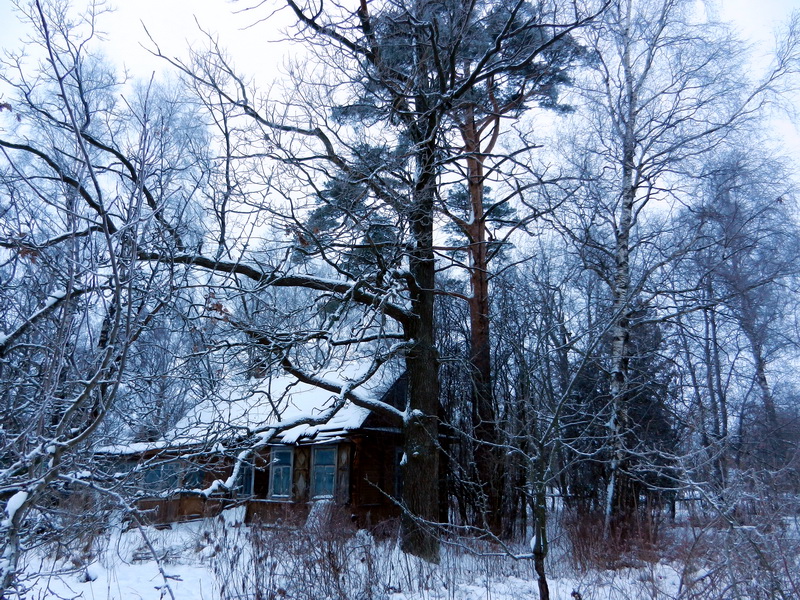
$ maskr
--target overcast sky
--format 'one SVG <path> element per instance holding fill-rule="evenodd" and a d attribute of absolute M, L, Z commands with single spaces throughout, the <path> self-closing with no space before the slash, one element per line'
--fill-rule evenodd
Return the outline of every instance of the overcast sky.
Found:
<path fill-rule="evenodd" d="M 228 50 L 240 72 L 250 75 L 256 74 L 260 83 L 266 84 L 276 75 L 284 57 L 285 47 L 265 43 L 281 38 L 282 28 L 292 21 L 286 10 L 267 21 L 248 28 L 257 18 L 266 16 L 266 7 L 254 12 L 243 11 L 258 0 L 109 0 L 108 4 L 115 7 L 114 12 L 102 16 L 98 28 L 105 33 L 107 40 L 103 45 L 104 52 L 118 65 L 124 65 L 134 78 L 148 78 L 151 72 L 165 69 L 164 63 L 148 54 L 140 45 L 146 42 L 143 24 L 167 55 L 184 56 L 189 45 L 204 45 L 198 24 L 209 31 L 219 33 L 220 44 Z M 800 9 L 800 0 L 705 0 L 722 19 L 731 21 L 743 36 L 752 43 L 757 54 L 766 55 L 773 49 L 775 32 L 787 23 L 792 12 Z M 20 48 L 19 40 L 24 31 L 12 9 L 12 0 L 0 0 L 0 48 Z M 793 147 L 800 147 L 797 127 L 785 122 L 779 128 Z M 80 6 L 82 0 L 72 0 L 73 4 Z M 278 5 L 276 0 L 266 4 Z"/>
<path fill-rule="evenodd" d="M 278 38 L 280 29 L 288 20 L 289 14 L 246 29 L 254 20 L 254 13 L 241 11 L 257 0 L 111 0 L 108 5 L 115 7 L 114 13 L 102 17 L 99 28 L 108 34 L 107 51 L 115 61 L 123 61 L 133 73 L 143 76 L 159 65 L 138 46 L 145 40 L 142 22 L 164 48 L 174 54 L 182 54 L 188 44 L 197 43 L 200 37 L 195 20 L 209 30 L 219 32 L 222 43 L 243 67 L 258 69 L 277 64 L 276 51 L 263 42 L 271 38 Z M 771 47 L 774 31 L 787 21 L 793 10 L 800 10 L 800 0 L 710 0 L 721 18 L 732 21 L 743 35 L 766 51 Z M 12 9 L 12 0 L 0 0 L 0 47 L 16 46 L 21 30 Z M 262 7 L 257 14 L 263 16 L 266 12 Z M 81 0 L 73 0 L 73 4 L 80 5 Z"/>

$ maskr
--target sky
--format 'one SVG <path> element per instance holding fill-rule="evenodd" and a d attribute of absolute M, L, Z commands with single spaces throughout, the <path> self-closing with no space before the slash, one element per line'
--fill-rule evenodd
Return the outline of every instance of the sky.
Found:
<path fill-rule="evenodd" d="M 124 63 L 131 71 L 146 77 L 151 71 L 160 69 L 161 65 L 140 46 L 146 39 L 143 25 L 166 51 L 174 55 L 184 55 L 188 46 L 201 43 L 202 35 L 198 28 L 198 24 L 208 31 L 219 32 L 221 41 L 235 59 L 247 71 L 269 71 L 281 63 L 279 52 L 264 42 L 279 39 L 282 31 L 292 20 L 285 9 L 267 21 L 248 28 L 256 20 L 255 15 L 265 17 L 270 9 L 264 6 L 254 11 L 247 11 L 259 0 L 109 0 L 107 4 L 115 12 L 102 16 L 99 28 L 106 33 L 108 40 L 103 47 L 114 61 Z M 763 50 L 768 51 L 771 46 L 774 30 L 786 22 L 793 10 L 800 10 L 800 0 L 705 0 L 722 19 L 732 21 L 742 34 Z M 23 32 L 12 9 L 13 0 L 0 0 L 0 47 L 13 46 Z M 73 4 L 80 6 L 82 0 L 72 0 Z M 280 3 L 273 1 L 263 3 L 274 6 Z"/>
<path fill-rule="evenodd" d="M 277 50 L 270 49 L 267 41 L 280 39 L 282 28 L 291 21 L 285 11 L 266 22 L 251 26 L 256 19 L 253 12 L 245 9 L 253 4 L 248 0 L 106 0 L 106 6 L 112 10 L 99 17 L 98 29 L 103 40 L 99 46 L 112 62 L 121 67 L 125 67 L 135 78 L 148 79 L 151 73 L 165 71 L 165 62 L 153 56 L 144 46 L 153 47 L 148 40 L 145 28 L 165 53 L 171 56 L 186 57 L 188 47 L 200 47 L 208 45 L 203 30 L 218 36 L 221 45 L 227 49 L 243 71 L 271 76 L 281 62 Z M 0 47 L 18 49 L 26 31 L 13 7 L 14 0 L 0 0 Z M 88 0 L 71 0 L 71 4 L 77 7 L 87 4 Z M 257 14 L 262 17 L 267 14 L 267 10 L 261 8 Z"/>
<path fill-rule="evenodd" d="M 221 46 L 227 49 L 239 71 L 255 78 L 260 85 L 267 85 L 280 74 L 280 68 L 292 50 L 285 45 L 268 44 L 273 40 L 286 39 L 284 34 L 292 19 L 286 10 L 280 11 L 261 23 L 254 22 L 269 15 L 270 6 L 281 5 L 277 0 L 268 0 L 258 10 L 246 10 L 260 0 L 107 0 L 107 5 L 114 11 L 101 17 L 99 28 L 106 36 L 101 48 L 115 64 L 126 67 L 134 78 L 149 79 L 151 72 L 162 73 L 167 67 L 163 61 L 154 57 L 142 46 L 148 44 L 145 27 L 166 55 L 186 58 L 188 48 L 207 46 L 202 29 L 219 37 Z M 755 56 L 766 56 L 774 46 L 775 32 L 786 24 L 793 11 L 800 11 L 800 0 L 696 0 L 708 6 L 722 19 L 731 21 L 743 37 L 753 44 Z M 24 31 L 12 9 L 13 0 L 0 0 L 0 48 L 19 48 Z M 777 133 L 791 148 L 800 148 L 800 125 L 778 118 Z M 72 0 L 79 7 L 84 0 Z"/>
<path fill-rule="evenodd" d="M 203 31 L 219 37 L 220 45 L 229 52 L 240 71 L 268 80 L 279 74 L 277 68 L 282 62 L 283 48 L 267 42 L 283 39 L 286 28 L 293 22 L 286 10 L 270 15 L 270 9 L 246 10 L 258 0 L 139 0 L 122 2 L 118 0 L 117 9 L 106 20 L 112 39 L 120 43 L 109 44 L 114 55 L 131 69 L 148 74 L 163 67 L 164 63 L 142 48 L 142 44 L 148 44 L 144 26 L 166 55 L 185 57 L 189 46 L 206 47 L 208 42 Z M 254 22 L 269 15 L 269 20 L 259 23 Z"/>
<path fill-rule="evenodd" d="M 721 18 L 734 22 L 744 36 L 749 37 L 754 41 L 770 41 L 775 28 L 780 26 L 786 22 L 793 11 L 800 10 L 800 0 L 718 0 L 716 4 Z"/>

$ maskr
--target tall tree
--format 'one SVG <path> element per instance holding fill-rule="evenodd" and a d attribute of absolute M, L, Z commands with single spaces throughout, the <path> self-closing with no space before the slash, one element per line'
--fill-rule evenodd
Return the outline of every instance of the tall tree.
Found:
<path fill-rule="evenodd" d="M 448 115 L 462 143 L 449 151 L 463 164 L 459 170 L 465 181 L 463 188 L 457 188 L 440 207 L 462 236 L 469 287 L 467 302 L 469 310 L 469 362 L 471 378 L 472 421 L 469 434 L 474 437 L 475 454 L 470 461 L 476 468 L 475 476 L 484 496 L 477 512 L 496 535 L 508 534 L 514 525 L 504 518 L 503 497 L 506 492 L 502 427 L 498 420 L 502 408 L 495 402 L 492 377 L 490 296 L 491 262 L 501 251 L 510 232 L 537 215 L 532 214 L 520 219 L 510 207 L 513 200 L 519 200 L 537 178 L 535 174 L 518 169 L 521 162 L 506 151 L 494 152 L 501 134 L 508 136 L 511 131 L 503 131 L 503 121 L 514 121 L 534 105 L 554 109 L 565 109 L 558 102 L 559 87 L 568 82 L 568 72 L 580 52 L 580 46 L 569 36 L 557 36 L 543 28 L 529 26 L 544 19 L 551 7 L 543 5 L 524 4 L 512 11 L 507 7 L 493 2 L 476 2 L 467 8 L 477 16 L 465 21 L 464 42 L 455 54 L 456 68 L 462 78 L 468 78 L 489 44 L 498 39 L 509 25 L 516 31 L 500 49 L 509 65 L 492 75 L 454 103 Z M 522 155 L 536 146 L 523 135 L 513 155 Z M 487 181 L 507 182 L 493 199 L 488 193 Z"/>
<path fill-rule="evenodd" d="M 795 341 L 784 332 L 793 331 L 787 320 L 794 312 L 794 281 L 797 275 L 798 239 L 797 223 L 793 216 L 792 186 L 780 163 L 761 153 L 757 155 L 739 149 L 721 153 L 707 164 L 705 174 L 697 193 L 701 201 L 687 209 L 685 223 L 698 230 L 696 251 L 692 253 L 689 265 L 700 280 L 696 286 L 703 298 L 703 334 L 699 336 L 705 347 L 701 369 L 706 371 L 705 377 L 698 377 L 697 387 L 708 397 L 711 414 L 710 433 L 719 443 L 725 441 L 730 416 L 722 372 L 734 366 L 723 364 L 722 353 L 736 356 L 724 347 L 719 331 L 724 326 L 747 350 L 752 389 L 757 390 L 761 413 L 762 432 L 753 436 L 770 442 L 764 459 L 775 466 L 787 457 L 779 449 L 782 435 L 774 393 L 768 379 L 770 363 Z M 724 467 L 720 466 L 720 474 L 724 483 Z"/>
<path fill-rule="evenodd" d="M 439 387 L 434 308 L 437 291 L 434 232 L 437 203 L 444 197 L 443 167 L 457 158 L 450 155 L 453 112 L 488 85 L 536 69 L 556 44 L 592 18 L 593 14 L 546 3 L 536 9 L 522 0 L 509 5 L 488 2 L 398 1 L 372 6 L 363 1 L 355 14 L 336 3 L 322 8 L 287 0 L 286 7 L 297 19 L 299 36 L 328 68 L 316 78 L 311 67 L 296 71 L 295 96 L 281 107 L 254 95 L 215 46 L 209 54 L 195 56 L 192 64 L 171 60 L 202 94 L 211 113 L 240 118 L 249 125 L 238 126 L 226 162 L 242 164 L 254 156 L 274 158 L 279 167 L 268 181 L 271 193 L 282 198 L 270 206 L 246 199 L 241 202 L 265 211 L 293 238 L 292 260 L 278 264 L 271 272 L 255 266 L 241 249 L 226 263 L 197 253 L 171 257 L 155 253 L 147 256 L 152 260 L 177 262 L 254 280 L 258 286 L 301 286 L 375 309 L 395 323 L 380 335 L 402 339 L 391 352 L 404 360 L 409 380 L 409 403 L 401 418 L 406 437 L 403 547 L 429 559 L 438 555 L 434 524 L 438 522 L 438 437 Z M 311 273 L 324 262 L 335 279 Z M 468 30 L 482 32 L 466 51 Z M 284 360 L 284 366 L 302 378 L 302 370 Z M 396 420 L 399 416 L 393 408 L 387 412 Z M 307 274 L 289 274 L 302 268 Z"/>

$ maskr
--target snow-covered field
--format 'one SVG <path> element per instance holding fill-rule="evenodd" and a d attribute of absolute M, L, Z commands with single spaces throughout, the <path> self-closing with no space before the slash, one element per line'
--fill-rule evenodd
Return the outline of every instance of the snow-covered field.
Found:
<path fill-rule="evenodd" d="M 173 525 L 170 529 L 116 529 L 95 538 L 80 556 L 29 559 L 26 599 L 51 598 L 80 598 L 96 600 L 159 600 L 164 597 L 179 600 L 243 599 L 354 600 L 517 600 L 538 598 L 537 584 L 531 561 L 474 552 L 477 548 L 445 546 L 439 566 L 421 562 L 401 553 L 392 540 L 377 540 L 365 532 L 317 531 L 246 527 L 240 521 L 241 515 L 231 510 L 222 518 Z M 663 599 L 680 597 L 681 573 L 667 563 L 644 563 L 635 568 L 580 573 L 556 557 L 549 564 L 551 598 L 570 600 L 577 591 L 584 600 Z"/>
<path fill-rule="evenodd" d="M 105 566 L 94 562 L 89 568 L 94 581 L 86 581 L 83 573 L 66 576 L 52 576 L 41 579 L 26 597 L 31 598 L 69 598 L 139 600 L 170 598 L 170 594 L 164 589 L 163 580 L 154 562 L 128 563 L 119 560 Z M 578 579 L 561 578 L 550 581 L 551 598 L 569 600 L 573 591 L 579 590 L 584 600 L 651 598 L 677 598 L 678 579 L 675 572 L 668 568 L 658 569 L 656 587 L 646 581 L 653 573 L 608 573 L 605 579 L 597 575 Z M 476 573 L 472 581 L 465 577 L 451 588 L 445 584 L 446 577 L 438 577 L 430 581 L 432 585 L 426 589 L 403 591 L 389 589 L 382 595 L 372 597 L 390 600 L 437 599 L 482 600 L 518 600 L 539 598 L 536 583 L 532 578 L 496 575 L 486 578 Z M 210 568 L 202 564 L 183 564 L 179 562 L 168 566 L 167 572 L 172 578 L 169 583 L 173 597 L 177 600 L 208 600 L 221 598 L 220 591 L 221 585 Z M 267 591 L 261 598 L 293 597 L 288 593 L 284 595 Z M 357 599 L 369 596 L 354 594 L 343 597 Z M 239 596 L 243 598 L 257 598 L 256 591 L 251 589 L 251 596 Z"/>

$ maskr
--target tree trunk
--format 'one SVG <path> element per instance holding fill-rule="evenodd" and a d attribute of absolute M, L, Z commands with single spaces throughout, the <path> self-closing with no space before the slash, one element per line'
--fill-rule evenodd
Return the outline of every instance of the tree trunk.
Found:
<path fill-rule="evenodd" d="M 761 393 L 762 404 L 764 409 L 768 428 L 767 434 L 771 437 L 779 434 L 778 427 L 777 411 L 775 405 L 774 398 L 767 379 L 766 372 L 766 363 L 762 346 L 755 338 L 755 336 L 748 336 L 750 340 L 754 363 L 755 371 L 755 380 Z"/>
<path fill-rule="evenodd" d="M 626 489 L 624 467 L 626 453 L 624 437 L 628 422 L 626 399 L 628 383 L 629 351 L 631 322 L 630 317 L 630 237 L 633 227 L 633 210 L 637 192 L 637 184 L 634 164 L 636 148 L 635 134 L 637 106 L 637 97 L 630 53 L 631 40 L 625 39 L 622 57 L 622 67 L 624 71 L 625 99 L 625 113 L 622 119 L 624 125 L 622 143 L 620 201 L 616 238 L 615 256 L 616 260 L 612 291 L 614 300 L 613 309 L 610 391 L 611 413 L 608 424 L 612 455 L 610 462 L 604 519 L 604 536 L 608 539 L 613 519 L 619 508 L 627 505 L 620 497 L 621 490 Z M 631 24 L 631 3 L 628 2 L 624 19 L 626 23 Z"/>
<path fill-rule="evenodd" d="M 467 167 L 467 185 L 471 216 L 463 228 L 468 240 L 470 295 L 469 300 L 470 330 L 470 360 L 472 391 L 472 422 L 475 439 L 475 466 L 477 478 L 484 498 L 484 506 L 480 507 L 485 523 L 493 534 L 501 536 L 503 531 L 504 512 L 502 498 L 506 475 L 504 456 L 498 449 L 501 443 L 493 395 L 491 357 L 490 307 L 486 218 L 484 211 L 484 168 L 478 127 L 472 110 L 468 108 L 465 122 L 461 128 Z"/>
<path fill-rule="evenodd" d="M 20 491 L 6 499 L 6 507 L 1 514 L 3 518 L 0 522 L 0 598 L 5 598 L 5 594 L 15 588 L 21 551 L 20 544 L 20 526 L 30 501 L 27 493 Z"/>
<path fill-rule="evenodd" d="M 433 248 L 433 207 L 436 178 L 434 148 L 430 145 L 421 145 L 418 152 L 419 176 L 414 192 L 414 200 L 410 216 L 415 245 L 411 253 L 409 266 L 413 282 L 410 289 L 412 308 L 415 317 L 407 328 L 406 337 L 414 343 L 406 358 L 409 386 L 408 414 L 405 426 L 405 447 L 403 501 L 406 509 L 401 520 L 401 546 L 404 551 L 432 562 L 439 561 L 439 544 L 437 526 L 439 520 L 439 465 L 438 420 L 439 398 L 438 355 L 435 344 L 434 298 L 435 268 Z"/>
<path fill-rule="evenodd" d="M 717 447 L 713 449 L 714 456 L 715 474 L 720 492 L 726 489 L 728 476 L 727 471 L 727 446 L 728 420 L 726 394 L 722 381 L 722 367 L 717 329 L 716 313 L 714 309 L 705 309 L 703 313 L 706 338 L 704 346 L 704 351 L 706 363 L 706 379 L 712 413 L 713 436 Z M 714 297 L 714 293 L 711 278 L 706 277 L 706 293 L 708 302 Z"/>
<path fill-rule="evenodd" d="M 546 523 L 547 519 L 547 511 L 545 487 L 543 481 L 543 476 L 546 469 L 546 465 L 539 465 L 538 469 L 542 482 L 537 482 L 533 508 L 534 518 L 534 538 L 533 543 L 534 567 L 537 574 L 537 581 L 540 600 L 549 600 L 550 596 L 545 567 L 545 561 L 548 551 L 548 544 Z"/>

